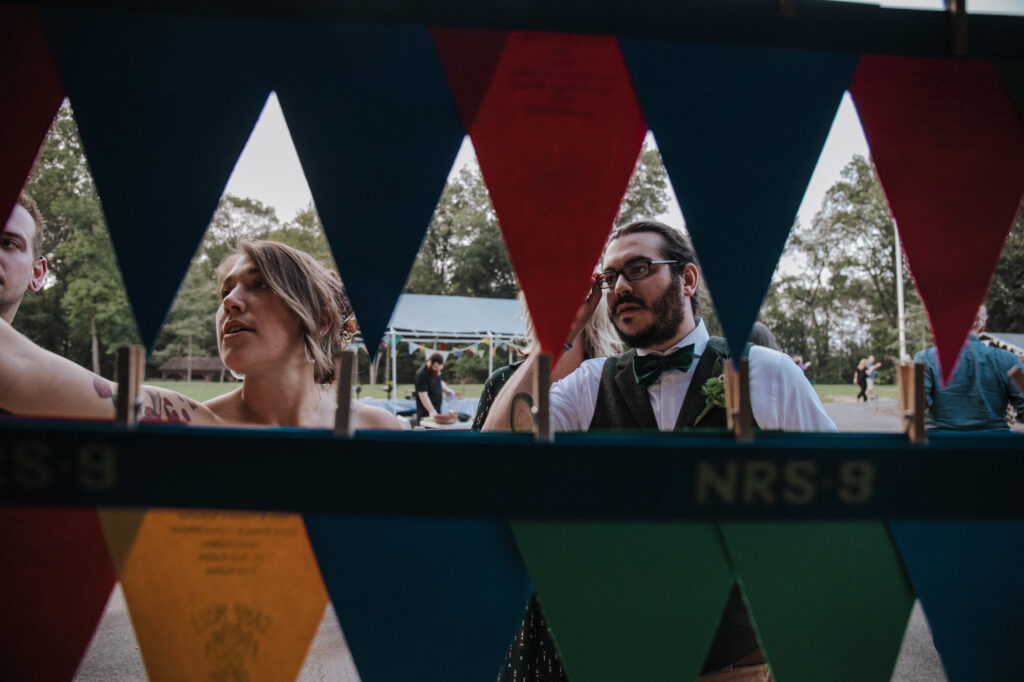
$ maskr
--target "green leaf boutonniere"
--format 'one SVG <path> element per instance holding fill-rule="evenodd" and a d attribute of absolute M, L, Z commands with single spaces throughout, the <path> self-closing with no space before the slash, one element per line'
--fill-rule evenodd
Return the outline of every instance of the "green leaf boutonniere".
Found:
<path fill-rule="evenodd" d="M 724 376 L 720 360 L 714 366 L 712 378 L 708 379 L 702 388 L 705 398 L 705 405 L 703 409 L 693 422 L 694 426 L 698 425 L 701 420 L 716 406 L 726 408 Z"/>

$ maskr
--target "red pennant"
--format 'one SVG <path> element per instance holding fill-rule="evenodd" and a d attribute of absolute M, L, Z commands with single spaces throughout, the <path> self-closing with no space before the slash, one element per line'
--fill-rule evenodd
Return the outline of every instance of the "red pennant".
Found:
<path fill-rule="evenodd" d="M 37 156 L 40 147 L 63 98 L 63 93 L 37 13 L 31 8 L 3 6 L 0 10 L 0 90 L 7 99 L 6 105 L 0 108 L 0 158 L 4 159 L 0 167 L 0 213 L 5 219 L 13 207 Z"/>
<path fill-rule="evenodd" d="M 512 262 L 525 295 L 542 349 L 558 353 L 588 286 L 638 156 L 646 126 L 616 42 L 613 38 L 530 32 L 511 32 L 469 131 Z M 473 98 L 472 86 L 448 72 L 449 83 L 458 102 Z M 463 59 L 475 60 L 472 54 L 463 54 Z"/>
<path fill-rule="evenodd" d="M 3 679 L 15 680 L 70 680 L 87 648 L 114 586 L 115 576 L 95 509 L 0 508 L 0 639 L 4 644 Z"/>
<path fill-rule="evenodd" d="M 992 64 L 986 61 L 895 57 L 867 55 L 862 58 L 850 88 L 917 287 L 928 312 L 940 362 L 943 383 L 947 382 L 977 311 L 983 300 L 1024 191 L 1024 136 L 1019 117 Z"/>
<path fill-rule="evenodd" d="M 488 88 L 508 36 L 508 31 L 447 28 L 432 28 L 431 33 L 437 53 L 451 87 L 457 108 L 464 127 L 467 131 L 471 129 L 481 103 Z"/>

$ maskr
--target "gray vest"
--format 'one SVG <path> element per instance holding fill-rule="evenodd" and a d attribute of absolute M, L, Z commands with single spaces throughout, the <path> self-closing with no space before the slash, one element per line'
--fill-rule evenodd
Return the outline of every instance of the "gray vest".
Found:
<path fill-rule="evenodd" d="M 622 355 L 608 358 L 603 368 L 594 414 L 589 430 L 635 429 L 657 429 L 658 425 L 651 406 L 647 389 L 636 382 L 632 366 L 636 351 L 631 349 Z M 712 377 L 716 363 L 729 357 L 728 347 L 723 337 L 710 337 L 706 347 L 699 359 L 675 424 L 675 429 L 690 428 L 707 403 L 701 389 L 706 381 Z M 726 428 L 726 410 L 715 405 L 700 421 L 698 428 Z"/>

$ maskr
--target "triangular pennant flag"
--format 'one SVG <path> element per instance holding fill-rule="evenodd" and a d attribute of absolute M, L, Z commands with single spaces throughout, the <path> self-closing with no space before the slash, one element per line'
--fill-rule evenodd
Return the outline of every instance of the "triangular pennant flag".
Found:
<path fill-rule="evenodd" d="M 1008 97 L 992 64 L 986 61 L 864 55 L 850 89 L 918 291 L 927 310 L 937 348 L 943 384 L 947 382 L 987 289 L 1024 192 L 1024 134 L 1021 118 Z"/>
<path fill-rule="evenodd" d="M 362 681 L 441 679 L 453 682 L 487 680 L 496 678 L 532 588 L 506 524 L 500 522 L 346 518 L 323 515 L 306 515 L 306 525 L 330 595 Z"/>
<path fill-rule="evenodd" d="M 1022 119 L 1024 119 L 1024 63 L 1016 62 L 996 61 L 994 64 L 1002 82 Z"/>
<path fill-rule="evenodd" d="M 413 355 L 417 351 L 420 349 L 420 345 L 413 342 L 407 342 L 407 351 L 409 355 Z"/>
<path fill-rule="evenodd" d="M 142 341 L 150 350 L 208 224 L 233 167 L 269 94 L 253 51 L 255 23 L 164 15 L 102 13 L 94 11 L 46 10 L 43 17 L 59 74 L 72 105 Z"/>
<path fill-rule="evenodd" d="M 659 681 L 694 680 L 700 672 L 733 581 L 730 565 L 713 524 L 567 523 L 513 523 L 512 528 L 531 577 L 568 678 L 576 682 L 594 682 L 630 680 Z"/>
<path fill-rule="evenodd" d="M 646 128 L 616 43 L 613 38 L 513 31 L 508 37 L 493 76 L 469 132 L 518 279 L 526 297 L 541 346 L 549 352 L 560 353 L 576 311 L 581 304 L 635 164 Z M 479 94 L 455 72 L 448 77 L 457 102 L 472 98 Z M 471 43 L 461 59 L 474 60 Z"/>
<path fill-rule="evenodd" d="M 40 147 L 63 98 L 63 93 L 37 13 L 33 8 L 0 6 L 0 90 L 9 100 L 7 106 L 0 107 L 0 158 L 4 159 L 0 167 L 0 214 L 5 222 L 15 203 L 36 158 Z"/>
<path fill-rule="evenodd" d="M 146 509 L 100 509 L 98 513 L 101 526 L 111 560 L 118 575 L 122 574 L 125 562 L 131 550 L 146 512 Z"/>
<path fill-rule="evenodd" d="M 447 79 L 452 84 L 452 91 L 465 131 L 471 131 L 481 103 L 489 87 L 508 35 L 508 31 L 452 28 L 431 28 L 431 34 Z"/>
<path fill-rule="evenodd" d="M 376 348 L 404 285 L 464 134 L 427 27 L 297 24 L 277 25 L 271 42 L 274 85 L 336 261 L 368 348 Z"/>
<path fill-rule="evenodd" d="M 1007 652 L 1015 651 L 1019 640 L 1019 610 L 1024 601 L 1024 582 L 1020 579 L 1024 568 L 1024 523 L 1017 521 L 895 521 L 890 523 L 892 533 L 912 583 L 928 619 L 935 645 L 942 659 L 946 674 L 951 682 L 1018 679 L 1019 665 Z"/>
<path fill-rule="evenodd" d="M 620 43 L 640 101 L 669 174 L 733 357 L 741 356 L 843 94 L 856 65 L 856 55 L 752 47 L 673 44 L 622 39 Z"/>
<path fill-rule="evenodd" d="M 780 681 L 821 679 L 822 670 L 828 670 L 827 679 L 838 682 L 889 681 L 915 600 L 884 523 L 724 523 L 721 529 L 756 630 L 773 676 Z"/>
<path fill-rule="evenodd" d="M 71 680 L 92 637 L 116 581 L 95 509 L 10 508 L 0 508 L 0 641 L 4 642 L 1 669 L 6 680 Z"/>
<path fill-rule="evenodd" d="M 274 680 L 295 679 L 326 608 L 327 596 L 301 520 L 298 515 L 205 511 L 147 510 L 123 565 L 120 579 L 146 669 L 151 680 Z"/>
<path fill-rule="evenodd" d="M 447 362 L 447 359 L 450 353 L 450 351 L 444 350 L 434 350 L 433 352 L 439 353 L 442 357 L 444 362 Z"/>

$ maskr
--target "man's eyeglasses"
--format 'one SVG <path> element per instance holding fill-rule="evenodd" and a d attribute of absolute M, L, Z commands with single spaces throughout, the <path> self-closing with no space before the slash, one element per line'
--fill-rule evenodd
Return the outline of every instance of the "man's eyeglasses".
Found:
<path fill-rule="evenodd" d="M 610 289 L 614 287 L 620 274 L 628 281 L 635 281 L 648 277 L 651 273 L 653 265 L 678 263 L 678 260 L 660 260 L 638 259 L 629 262 L 619 269 L 609 269 L 602 272 L 597 275 L 596 280 L 602 289 Z"/>

